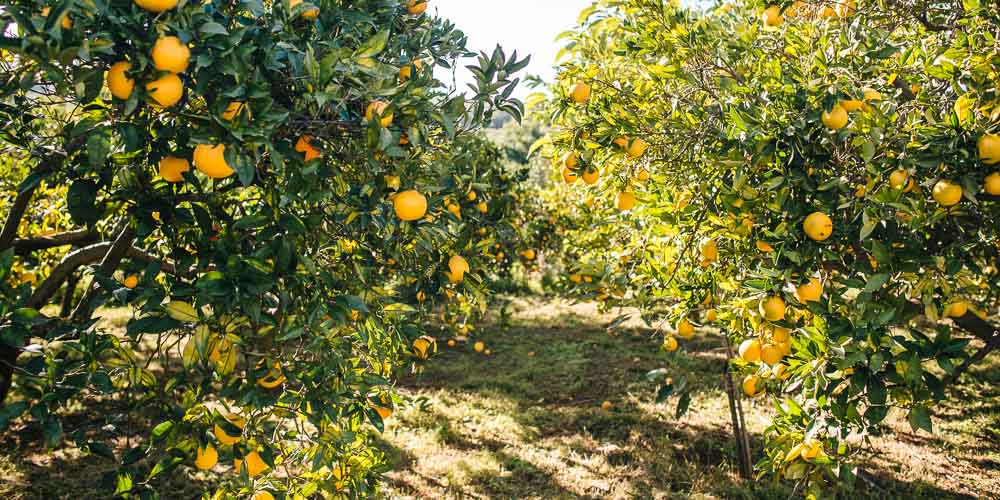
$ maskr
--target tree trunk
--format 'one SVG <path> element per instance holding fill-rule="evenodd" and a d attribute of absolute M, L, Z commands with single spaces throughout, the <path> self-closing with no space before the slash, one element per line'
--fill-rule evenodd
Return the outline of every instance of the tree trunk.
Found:
<path fill-rule="evenodd" d="M 727 335 L 723 331 L 723 335 L 726 344 L 727 358 L 723 368 L 724 379 L 726 383 L 729 406 L 741 477 L 747 481 L 752 480 L 752 465 L 749 441 L 745 425 L 745 419 L 739 394 L 729 369 L 730 363 L 733 358 L 733 352 Z"/>

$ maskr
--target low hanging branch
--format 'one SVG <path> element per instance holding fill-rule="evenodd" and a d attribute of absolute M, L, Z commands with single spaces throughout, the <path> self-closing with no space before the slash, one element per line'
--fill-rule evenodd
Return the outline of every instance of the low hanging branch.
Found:
<path fill-rule="evenodd" d="M 98 242 L 99 236 L 96 231 L 89 229 L 82 229 L 80 230 L 70 231 L 39 237 L 19 239 L 13 240 L 12 245 L 18 255 L 28 255 L 32 252 L 65 246 L 71 245 L 80 246 L 84 246 Z"/>

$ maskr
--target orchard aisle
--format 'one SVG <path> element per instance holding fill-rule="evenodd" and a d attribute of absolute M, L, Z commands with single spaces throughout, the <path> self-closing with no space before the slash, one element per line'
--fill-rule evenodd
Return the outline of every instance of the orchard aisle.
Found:
<path fill-rule="evenodd" d="M 763 481 L 754 492 L 740 485 L 728 423 L 728 408 L 719 376 L 724 356 L 720 337 L 699 332 L 690 348 L 670 356 L 658 351 L 657 337 L 631 324 L 612 334 L 604 328 L 616 315 L 600 315 L 592 305 L 573 305 L 562 301 L 516 300 L 510 326 L 489 325 L 479 332 L 493 355 L 475 354 L 471 345 L 450 348 L 440 341 L 441 352 L 419 378 L 411 377 L 403 382 L 413 406 L 399 409 L 391 418 L 381 446 L 395 467 L 387 482 L 387 496 L 393 498 L 787 498 L 790 491 Z M 889 437 L 876 440 L 876 451 L 868 467 L 879 489 L 866 488 L 867 498 L 959 498 L 994 497 L 1000 493 L 1000 455 L 990 449 L 999 432 L 997 355 L 973 372 L 961 389 L 964 406 L 942 408 L 934 418 L 939 434 L 911 433 L 903 415 L 891 418 Z M 674 419 L 675 397 L 660 405 L 652 403 L 656 387 L 643 376 L 656 368 L 668 368 L 673 377 L 704 373 L 702 380 L 692 380 L 694 398 L 688 415 Z M 757 454 L 768 410 L 757 403 L 747 415 Z M 975 393 L 994 396 L 980 398 L 964 397 Z M 604 401 L 611 402 L 611 409 L 601 408 Z"/>

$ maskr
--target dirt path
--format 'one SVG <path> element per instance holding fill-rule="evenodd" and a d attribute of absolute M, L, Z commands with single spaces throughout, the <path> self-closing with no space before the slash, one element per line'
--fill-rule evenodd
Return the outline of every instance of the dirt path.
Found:
<path fill-rule="evenodd" d="M 660 340 L 637 329 L 610 335 L 604 327 L 614 316 L 599 316 L 591 306 L 572 306 L 562 303 L 521 301 L 509 327 L 492 326 L 479 333 L 492 351 L 491 357 L 474 353 L 470 346 L 444 348 L 425 373 L 403 383 L 415 406 L 397 411 L 386 432 L 383 446 L 397 470 L 390 473 L 388 496 L 428 498 L 787 498 L 790 492 L 781 485 L 761 481 L 752 490 L 739 482 L 728 422 L 728 409 L 719 374 L 724 360 L 719 337 L 699 335 L 686 352 L 669 359 L 657 351 Z M 913 434 L 901 415 L 891 418 L 889 436 L 875 439 L 869 469 L 874 479 L 844 498 L 994 498 L 1000 495 L 1000 392 L 997 388 L 999 356 L 966 379 L 960 404 L 938 409 L 935 421 L 937 435 Z M 679 419 L 674 417 L 675 400 L 653 405 L 654 384 L 643 380 L 645 372 L 665 367 L 675 376 L 688 376 L 695 393 L 689 414 Z M 759 403 L 747 415 L 758 453 L 768 410 Z M 600 408 L 605 399 L 613 403 L 610 411 Z"/>

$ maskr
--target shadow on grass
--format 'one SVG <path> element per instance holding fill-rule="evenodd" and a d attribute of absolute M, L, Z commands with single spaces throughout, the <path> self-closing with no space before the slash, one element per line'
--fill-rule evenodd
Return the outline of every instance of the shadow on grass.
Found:
<path fill-rule="evenodd" d="M 551 498 L 653 497 L 663 494 L 683 496 L 697 492 L 727 498 L 789 498 L 789 485 L 768 482 L 749 485 L 738 478 L 735 445 L 728 425 L 701 425 L 696 416 L 675 421 L 659 412 L 639 407 L 633 400 L 651 401 L 656 387 L 642 376 L 652 369 L 666 368 L 670 376 L 687 376 L 693 396 L 717 397 L 723 393 L 724 341 L 719 335 L 700 334 L 690 341 L 681 341 L 682 349 L 669 355 L 658 350 L 662 337 L 650 330 L 632 329 L 611 334 L 591 318 L 570 314 L 551 317 L 546 322 L 526 324 L 518 320 L 503 326 L 486 326 L 480 336 L 494 353 L 488 357 L 472 353 L 468 346 L 444 350 L 420 378 L 405 379 L 402 385 L 416 391 L 436 390 L 455 395 L 464 393 L 513 401 L 515 408 L 509 415 L 526 433 L 525 441 L 563 440 L 571 456 L 585 457 L 600 452 L 605 464 L 624 472 L 625 478 L 607 477 L 607 487 L 589 485 L 586 491 L 572 491 L 553 478 L 553 471 L 509 452 L 511 444 L 467 437 L 441 414 L 432 419 L 441 443 L 460 451 L 487 452 L 509 472 L 503 475 L 479 473 L 469 485 L 491 497 L 533 496 Z M 887 470 L 876 470 L 843 498 L 969 498 L 961 492 L 941 488 L 920 480 L 909 482 L 900 480 Z M 919 446 L 939 447 L 936 437 L 913 436 Z M 991 415 L 996 409 L 994 404 L 968 409 L 975 414 Z M 752 446 L 758 459 L 763 446 L 758 434 L 752 436 Z M 971 371 L 967 378 L 996 377 L 987 371 Z M 616 401 L 611 411 L 599 410 L 601 400 Z M 627 490 L 616 489 L 615 480 L 627 483 Z M 956 419 L 969 415 L 963 405 Z M 602 471 L 592 468 L 589 473 L 596 475 Z"/>

